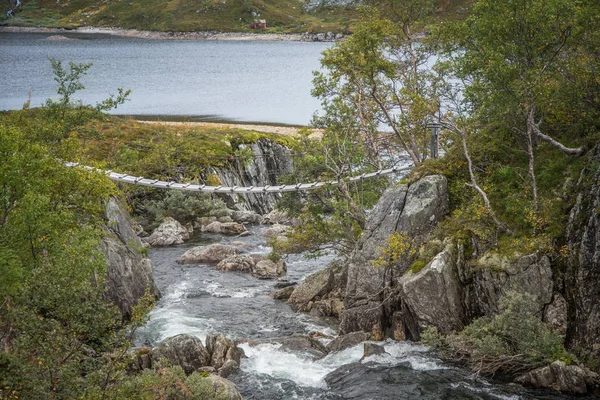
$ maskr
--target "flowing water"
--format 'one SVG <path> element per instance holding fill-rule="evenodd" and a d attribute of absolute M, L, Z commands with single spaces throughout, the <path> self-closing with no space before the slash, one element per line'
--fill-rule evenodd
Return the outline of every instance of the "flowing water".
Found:
<path fill-rule="evenodd" d="M 2 75 L 0 86 L 0 109 L 20 109 L 31 94 L 31 106 L 41 106 L 47 98 L 57 97 L 56 88 L 48 58 L 79 63 L 94 63 L 83 81 L 87 89 L 74 96 L 90 104 L 100 101 L 120 87 L 132 90 L 130 101 L 118 108 L 117 114 L 150 115 L 163 116 L 171 119 L 175 116 L 189 116 L 201 119 L 209 119 L 307 125 L 315 111 L 319 109 L 319 101 L 310 96 L 312 71 L 319 69 L 320 53 L 331 45 L 326 43 L 227 41 L 193 41 L 144 39 L 114 36 L 102 34 L 68 33 L 60 34 L 74 40 L 48 40 L 55 34 L 11 33 L 0 33 L 0 68 Z"/>
<path fill-rule="evenodd" d="M 474 378 L 468 371 L 442 362 L 424 346 L 408 342 L 382 341 L 387 354 L 371 356 L 363 360 L 363 344 L 317 359 L 307 352 L 288 350 L 279 344 L 267 343 L 256 345 L 240 344 L 248 358 L 242 359 L 240 372 L 229 377 L 247 399 L 450 399 L 558 399 L 563 397 L 545 393 L 528 391 L 515 385 L 507 385 Z M 246 273 L 219 271 L 212 265 L 179 265 L 174 261 L 192 246 L 219 242 L 224 244 L 239 240 L 246 243 L 248 252 L 265 254 L 269 251 L 260 232 L 263 227 L 253 227 L 251 236 L 242 239 L 203 234 L 180 246 L 152 249 L 150 253 L 155 269 L 155 278 L 163 296 L 151 314 L 150 322 L 138 332 L 137 344 L 153 345 L 167 337 L 182 333 L 195 335 L 203 339 L 210 334 L 222 333 L 233 339 L 258 339 L 284 337 L 297 333 L 320 332 L 333 337 L 337 329 L 335 322 L 306 314 L 293 312 L 287 303 L 272 299 L 275 281 L 259 280 Z M 310 260 L 300 256 L 289 257 L 287 264 L 289 281 L 300 281 L 309 274 L 325 267 L 334 257 L 330 255 L 316 260 Z"/>

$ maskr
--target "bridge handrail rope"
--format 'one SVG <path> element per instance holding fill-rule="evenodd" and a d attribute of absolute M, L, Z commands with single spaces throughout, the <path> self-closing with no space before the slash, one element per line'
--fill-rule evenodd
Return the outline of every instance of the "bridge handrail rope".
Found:
<path fill-rule="evenodd" d="M 331 181 L 284 185 L 258 187 L 260 186 L 243 187 L 235 186 L 235 187 L 195 185 L 155 180 L 146 178 L 117 173 L 110 170 L 106 171 L 94 167 L 82 165 L 78 163 L 68 162 L 66 167 L 79 167 L 104 174 L 110 179 L 115 181 L 159 188 L 180 190 L 187 191 L 196 191 L 218 193 L 238 193 L 242 194 L 255 193 L 275 193 L 300 191 L 317 189 L 327 185 L 337 185 L 340 181 Z M 348 182 L 353 182 L 411 170 L 413 167 L 393 167 L 391 168 L 379 170 L 371 173 L 354 176 L 347 179 Z"/>

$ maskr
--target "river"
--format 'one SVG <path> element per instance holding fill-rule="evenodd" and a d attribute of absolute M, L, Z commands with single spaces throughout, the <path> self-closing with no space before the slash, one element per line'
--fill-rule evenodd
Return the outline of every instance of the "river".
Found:
<path fill-rule="evenodd" d="M 475 400 L 508 399 L 565 399 L 557 395 L 527 390 L 517 385 L 507 385 L 472 376 L 470 372 L 441 361 L 424 346 L 408 342 L 381 342 L 388 354 L 372 356 L 362 360 L 363 344 L 317 359 L 301 351 L 284 350 L 276 344 L 240 345 L 248 358 L 242 359 L 240 372 L 229 377 L 238 387 L 246 399 L 326 399 L 330 400 L 347 399 L 365 400 L 384 399 L 470 399 Z M 150 249 L 150 256 L 154 264 L 156 282 L 163 295 L 151 315 L 150 321 L 138 331 L 137 344 L 154 345 L 167 337 L 182 333 L 192 334 L 204 340 L 207 335 L 222 333 L 233 339 L 258 339 L 282 337 L 297 333 L 319 332 L 328 335 L 335 335 L 337 328 L 334 322 L 306 314 L 293 312 L 287 303 L 272 298 L 276 281 L 258 280 L 246 273 L 218 271 L 213 265 L 179 265 L 174 261 L 191 247 L 218 242 L 226 244 L 236 240 L 246 242 L 248 252 L 266 254 L 269 250 L 259 227 L 249 228 L 254 235 L 244 238 L 232 238 L 214 234 L 199 234 L 184 245 Z M 323 267 L 334 258 L 330 255 L 314 260 L 292 255 L 287 262 L 287 280 L 298 281 Z"/>
<path fill-rule="evenodd" d="M 132 90 L 130 101 L 117 109 L 116 114 L 159 116 L 169 120 L 178 117 L 193 117 L 197 119 L 307 125 L 315 111 L 319 109 L 319 101 L 311 97 L 312 71 L 319 69 L 320 53 L 329 47 L 331 43 L 168 40 L 122 37 L 104 34 L 68 33 L 60 34 L 73 40 L 50 40 L 52 33 L 0 33 L 0 69 L 3 73 L 0 88 L 0 110 L 20 109 L 31 93 L 31 106 L 40 106 L 48 98 L 57 97 L 56 86 L 48 58 L 77 63 L 94 63 L 88 75 L 82 80 L 87 89 L 74 96 L 91 105 L 105 98 L 119 87 Z"/>
<path fill-rule="evenodd" d="M 57 95 L 48 58 L 95 64 L 83 81 L 87 88 L 79 97 L 86 103 L 98 102 L 119 87 L 133 90 L 131 100 L 117 112 L 136 115 L 157 115 L 172 119 L 177 116 L 236 121 L 306 125 L 319 104 L 310 94 L 312 71 L 318 68 L 320 53 L 331 45 L 323 43 L 148 40 L 95 34 L 64 34 L 74 40 L 48 40 L 49 34 L 0 33 L 0 67 L 3 72 L 0 96 L 0 109 L 19 109 L 31 95 L 31 106 L 40 106 L 46 99 Z M 247 399 L 353 399 L 362 400 L 385 399 L 562 399 L 559 395 L 530 391 L 515 385 L 507 385 L 472 376 L 468 371 L 443 362 L 422 345 L 406 342 L 381 342 L 387 353 L 362 359 L 363 349 L 361 345 L 317 359 L 300 351 L 284 350 L 276 344 L 241 345 L 248 358 L 242 359 L 240 371 L 230 377 Z M 152 312 L 148 323 L 137 332 L 137 344 L 153 345 L 170 336 L 186 332 L 204 339 L 208 334 L 222 333 L 233 339 L 258 339 L 282 337 L 297 333 L 319 332 L 331 336 L 336 335 L 336 322 L 293 312 L 287 303 L 271 298 L 275 282 L 260 280 L 243 273 L 218 271 L 211 265 L 180 266 L 174 261 L 192 246 L 218 242 L 227 243 L 235 239 L 218 235 L 201 234 L 184 245 L 151 249 L 150 256 L 154 264 L 156 282 L 163 295 Z M 287 261 L 289 281 L 297 281 L 323 268 L 334 258 L 330 255 L 315 261 L 292 255 Z M 268 254 L 265 238 L 260 234 L 261 227 L 253 227 L 251 236 L 235 240 L 245 241 L 250 253 Z"/>

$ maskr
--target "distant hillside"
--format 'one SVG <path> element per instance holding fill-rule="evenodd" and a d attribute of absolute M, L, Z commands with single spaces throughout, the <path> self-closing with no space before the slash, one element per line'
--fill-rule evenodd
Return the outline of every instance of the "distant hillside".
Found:
<path fill-rule="evenodd" d="M 111 27 L 158 31 L 177 31 L 181 32 L 200 31 L 242 32 L 251 31 L 250 25 L 263 19 L 267 22 L 266 32 L 272 33 L 323 32 L 350 33 L 358 18 L 357 4 L 359 0 L 21 0 L 22 4 L 15 8 L 18 0 L 6 0 L 1 6 L 0 25 L 74 28 L 84 26 Z M 460 15 L 469 0 L 440 0 L 439 14 L 445 17 Z M 15 9 L 14 16 L 7 16 L 6 12 L 11 9 Z"/>

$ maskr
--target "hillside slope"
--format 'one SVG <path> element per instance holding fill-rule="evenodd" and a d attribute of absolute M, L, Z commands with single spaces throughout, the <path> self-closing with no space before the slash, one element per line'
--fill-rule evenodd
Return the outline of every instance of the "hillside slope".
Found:
<path fill-rule="evenodd" d="M 358 0 L 25 0 L 17 7 L 18 0 L 9 0 L 1 5 L 0 25 L 64 28 L 73 28 L 85 26 L 112 27 L 143 30 L 184 32 L 197 31 L 250 32 L 250 25 L 262 19 L 267 20 L 267 29 L 262 31 L 269 33 L 329 32 L 342 33 L 351 33 L 355 24 L 359 19 Z M 454 18 L 465 13 L 466 7 L 470 0 L 441 0 L 437 15 L 443 18 Z M 14 16 L 7 16 L 6 11 L 14 9 Z"/>

